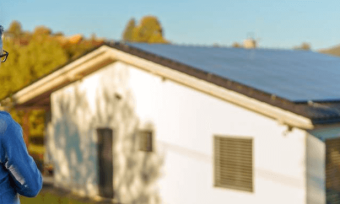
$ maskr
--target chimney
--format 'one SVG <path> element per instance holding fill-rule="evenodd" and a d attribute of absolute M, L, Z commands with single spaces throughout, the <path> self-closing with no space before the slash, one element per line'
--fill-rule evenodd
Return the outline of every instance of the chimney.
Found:
<path fill-rule="evenodd" d="M 249 49 L 253 49 L 257 47 L 257 43 L 254 39 L 250 38 L 249 38 L 245 40 L 244 40 L 243 44 L 244 48 Z"/>

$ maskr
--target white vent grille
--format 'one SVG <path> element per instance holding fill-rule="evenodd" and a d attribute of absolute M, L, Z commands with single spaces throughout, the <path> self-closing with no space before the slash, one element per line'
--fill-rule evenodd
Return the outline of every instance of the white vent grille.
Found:
<path fill-rule="evenodd" d="M 214 178 L 215 186 L 253 192 L 253 140 L 248 138 L 223 137 L 219 136 L 214 136 L 214 162 L 215 166 L 214 173 Z"/>

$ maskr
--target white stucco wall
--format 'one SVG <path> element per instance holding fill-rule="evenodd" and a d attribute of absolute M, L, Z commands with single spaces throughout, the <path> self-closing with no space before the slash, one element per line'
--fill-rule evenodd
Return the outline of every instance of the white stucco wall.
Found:
<path fill-rule="evenodd" d="M 284 203 L 299 204 L 306 203 L 306 132 L 295 128 L 287 133 L 287 127 L 269 118 L 173 82 L 151 74 L 120 62 L 116 62 L 88 76 L 81 81 L 72 84 L 53 93 L 51 97 L 52 103 L 52 128 L 49 141 L 56 141 L 60 138 L 66 138 L 57 145 L 50 142 L 48 148 L 55 153 L 54 160 L 58 166 L 55 177 L 56 183 L 66 187 L 81 190 L 89 195 L 96 194 L 96 168 L 95 147 L 96 137 L 94 127 L 111 127 L 116 131 L 114 144 L 115 168 L 114 179 L 116 194 L 121 201 L 128 203 L 146 197 L 150 203 L 180 204 L 197 203 L 211 203 L 218 204 L 231 203 L 235 204 L 242 203 Z M 227 135 L 242 137 L 252 137 L 254 144 L 254 192 L 250 193 L 241 191 L 213 187 L 213 135 Z M 138 128 L 152 128 L 155 134 L 156 144 L 156 152 L 147 155 L 143 152 L 131 153 L 124 153 L 133 146 L 123 138 L 134 138 L 130 135 Z M 128 185 L 124 180 L 127 176 L 144 172 L 150 172 L 154 175 L 159 175 L 155 182 L 144 190 L 142 178 L 133 179 Z M 76 149 L 66 143 L 80 144 Z M 126 159 L 134 161 L 130 166 Z M 122 99 L 117 99 L 116 92 L 120 95 Z M 75 167 L 79 167 L 86 170 L 76 170 Z M 65 148 L 71 148 L 65 152 Z M 62 135 L 72 135 L 66 137 Z"/>
<path fill-rule="evenodd" d="M 313 135 L 309 134 L 307 136 L 306 154 L 307 152 L 307 198 L 308 204 L 322 204 L 326 203 L 325 190 L 325 143 L 321 140 Z"/>
<path fill-rule="evenodd" d="M 319 128 L 308 132 L 307 141 L 307 149 L 306 147 L 307 153 L 307 196 L 308 204 L 322 204 L 326 203 L 326 191 L 325 193 L 326 180 L 325 182 L 326 176 L 325 172 L 326 170 L 326 149 L 325 140 L 329 139 L 340 138 L 340 127 L 334 125 L 329 127 Z"/>

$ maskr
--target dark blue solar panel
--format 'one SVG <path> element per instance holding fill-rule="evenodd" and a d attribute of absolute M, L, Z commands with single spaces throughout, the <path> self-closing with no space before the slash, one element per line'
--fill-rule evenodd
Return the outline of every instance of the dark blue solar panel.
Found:
<path fill-rule="evenodd" d="M 278 96 L 294 102 L 315 101 L 336 101 L 340 100 L 340 84 L 338 81 L 340 78 L 340 58 L 330 56 L 310 51 L 288 50 L 260 49 L 227 48 L 215 47 L 180 46 L 176 45 L 131 43 L 130 46 L 191 66 L 204 71 L 218 75 L 224 78 L 232 80 L 270 94 Z"/>

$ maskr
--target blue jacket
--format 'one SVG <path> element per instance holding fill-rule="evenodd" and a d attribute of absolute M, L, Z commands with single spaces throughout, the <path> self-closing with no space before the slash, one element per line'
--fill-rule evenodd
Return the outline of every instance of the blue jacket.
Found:
<path fill-rule="evenodd" d="M 10 114 L 4 111 L 0 111 L 0 204 L 20 204 L 19 194 L 28 197 L 35 197 L 40 191 L 42 187 L 42 177 L 32 157 L 28 153 L 26 146 L 23 139 L 23 132 L 21 126 L 17 122 L 13 120 Z"/>

